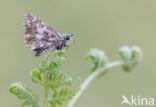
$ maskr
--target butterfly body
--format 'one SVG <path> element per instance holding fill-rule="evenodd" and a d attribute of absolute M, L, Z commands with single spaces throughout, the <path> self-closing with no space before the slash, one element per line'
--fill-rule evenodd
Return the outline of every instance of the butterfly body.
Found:
<path fill-rule="evenodd" d="M 26 15 L 25 13 L 24 20 L 25 38 L 26 45 L 32 50 L 36 52 L 35 56 L 39 56 L 44 53 L 51 48 L 53 48 L 57 50 L 61 50 L 64 47 L 68 47 L 69 45 L 69 41 L 71 41 L 72 40 L 74 36 L 71 34 L 62 34 L 54 29 L 54 28 L 44 22 L 40 19 L 28 13 Z"/>

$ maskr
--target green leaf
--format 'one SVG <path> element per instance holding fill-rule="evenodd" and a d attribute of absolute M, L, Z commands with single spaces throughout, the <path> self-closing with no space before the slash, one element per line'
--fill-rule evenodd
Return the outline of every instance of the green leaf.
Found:
<path fill-rule="evenodd" d="M 56 102 L 51 100 L 50 103 L 52 106 L 52 107 L 56 107 Z"/>
<path fill-rule="evenodd" d="M 19 99 L 23 100 L 22 106 L 23 105 L 31 105 L 31 107 L 40 107 L 37 100 L 37 97 L 32 94 L 30 89 L 26 88 L 25 87 L 22 83 L 17 82 L 13 84 L 12 84 L 9 89 L 9 90 L 11 93 L 16 95 Z"/>
<path fill-rule="evenodd" d="M 64 65 L 65 58 L 66 60 L 66 55 L 65 51 L 60 51 L 62 52 L 56 52 L 51 55 L 50 59 L 51 59 L 53 60 L 48 60 L 46 64 L 44 63 L 46 62 L 42 61 L 42 64 L 39 65 L 41 65 L 40 68 L 41 69 L 45 71 L 53 73 L 54 72 L 58 72 L 59 68 L 63 63 Z"/>
<path fill-rule="evenodd" d="M 61 105 L 63 101 L 67 101 L 67 99 L 71 99 L 72 97 L 76 95 L 76 94 L 79 90 L 79 88 L 75 89 L 62 88 L 59 92 L 57 91 L 54 92 L 51 100 L 49 100 L 49 101 L 52 106 L 52 107 L 56 107 L 55 103 L 56 104 L 57 104 Z"/>
<path fill-rule="evenodd" d="M 55 91 L 52 97 L 53 98 L 57 97 L 58 96 L 58 92 L 56 91 Z"/>
<path fill-rule="evenodd" d="M 44 72 L 48 72 L 52 75 L 54 75 L 54 78 L 53 78 L 56 82 L 57 80 L 56 81 L 57 77 L 57 74 L 54 72 L 58 72 L 59 70 L 60 65 L 64 63 L 66 57 L 66 53 L 63 51 L 59 52 L 56 52 L 51 55 L 52 60 L 45 61 L 45 58 L 40 64 L 40 65 L 39 69 L 36 69 L 32 70 L 31 75 L 32 80 L 34 83 L 38 83 L 42 85 L 43 85 L 44 81 L 43 80 L 44 76 L 43 78 Z M 69 82 L 68 84 L 70 84 Z"/>
<path fill-rule="evenodd" d="M 56 73 L 51 73 L 51 75 L 49 75 L 49 79 L 48 84 L 51 89 L 56 90 L 56 88 L 63 87 L 63 86 L 67 86 L 68 87 L 72 85 L 72 79 L 69 75 L 61 73 L 62 72 L 54 72 Z"/>
<path fill-rule="evenodd" d="M 32 69 L 31 75 L 32 81 L 35 83 L 40 83 L 42 86 L 43 82 L 42 84 L 43 74 L 40 70 L 34 69 L 33 71 Z"/>

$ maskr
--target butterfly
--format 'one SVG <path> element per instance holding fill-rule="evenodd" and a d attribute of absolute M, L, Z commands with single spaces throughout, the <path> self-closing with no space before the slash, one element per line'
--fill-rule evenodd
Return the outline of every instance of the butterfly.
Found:
<path fill-rule="evenodd" d="M 51 26 L 47 24 L 40 19 L 33 15 L 29 13 L 26 13 L 24 16 L 24 24 L 25 36 L 25 40 L 26 46 L 28 46 L 31 50 L 36 52 L 35 55 L 35 56 L 39 56 L 46 52 L 47 51 L 52 48 L 55 50 L 62 50 L 63 47 L 69 47 L 69 42 L 73 40 L 74 36 L 73 34 L 62 34 L 56 30 Z"/>

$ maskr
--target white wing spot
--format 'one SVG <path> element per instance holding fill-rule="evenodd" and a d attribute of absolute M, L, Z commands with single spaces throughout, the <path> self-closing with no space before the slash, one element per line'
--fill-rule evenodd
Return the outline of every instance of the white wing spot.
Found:
<path fill-rule="evenodd" d="M 36 48 L 33 44 L 31 47 L 32 51 L 33 50 Z"/>
<path fill-rule="evenodd" d="M 36 35 L 36 39 L 40 40 L 43 36 L 41 35 Z"/>
<path fill-rule="evenodd" d="M 44 31 L 42 29 L 38 29 L 38 32 L 42 34 L 43 34 Z"/>
<path fill-rule="evenodd" d="M 30 38 L 32 36 L 28 34 L 24 37 L 26 38 Z"/>
<path fill-rule="evenodd" d="M 53 45 L 51 43 L 47 43 L 48 47 L 49 46 Z"/>
<path fill-rule="evenodd" d="M 37 18 L 35 17 L 34 16 L 32 21 L 35 22 Z"/>

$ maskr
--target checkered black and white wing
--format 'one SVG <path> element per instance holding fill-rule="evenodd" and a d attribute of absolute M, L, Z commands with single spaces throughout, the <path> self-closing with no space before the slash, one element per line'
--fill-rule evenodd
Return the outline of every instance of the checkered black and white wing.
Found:
<path fill-rule="evenodd" d="M 54 46 L 55 46 L 54 42 L 61 39 L 61 34 L 58 32 L 53 28 L 49 25 L 44 22 L 38 18 L 34 16 L 29 13 L 28 13 L 24 15 L 24 22 L 25 36 L 25 40 L 26 44 L 31 50 L 36 51 L 36 52 L 35 56 L 39 56 L 45 52 L 50 48 Z"/>

